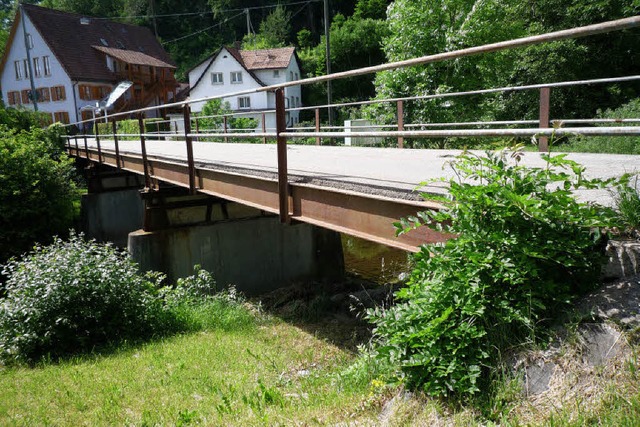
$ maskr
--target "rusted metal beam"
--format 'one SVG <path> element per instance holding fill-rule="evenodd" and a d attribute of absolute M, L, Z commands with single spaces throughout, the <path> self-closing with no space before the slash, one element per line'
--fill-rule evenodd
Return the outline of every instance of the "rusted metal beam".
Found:
<path fill-rule="evenodd" d="M 112 129 L 114 141 L 116 160 L 116 164 L 118 169 L 121 169 L 120 160 L 119 143 L 117 133 L 117 124 L 115 119 L 113 119 L 112 122 Z"/>
<path fill-rule="evenodd" d="M 195 171 L 193 149 L 193 144 L 191 136 L 191 122 L 190 109 L 189 105 L 184 105 L 183 109 L 184 125 L 185 137 L 185 141 L 187 153 L 187 158 L 189 182 L 189 190 L 191 194 L 196 194 Z"/>
<path fill-rule="evenodd" d="M 550 108 L 550 87 L 544 87 L 540 89 L 539 112 L 539 128 L 549 128 Z M 546 136 L 541 136 L 538 141 L 538 148 L 540 152 L 549 152 L 548 137 Z"/>
<path fill-rule="evenodd" d="M 149 170 L 149 166 L 146 148 L 146 138 L 145 138 L 143 114 L 138 114 L 138 122 L 140 133 L 139 138 L 140 136 L 142 158 L 144 170 L 145 184 L 146 189 L 151 189 L 151 182 Z"/>
<path fill-rule="evenodd" d="M 287 138 L 281 135 L 286 129 L 286 121 L 285 102 L 284 89 L 279 89 L 275 91 L 276 105 L 276 122 L 277 144 L 278 166 L 279 207 L 279 215 L 281 223 L 289 223 L 289 193 L 288 176 L 287 153 Z"/>
<path fill-rule="evenodd" d="M 397 123 L 398 131 L 400 132 L 404 131 L 404 104 L 402 100 L 398 100 L 400 101 L 397 101 Z M 404 137 L 402 136 L 398 136 L 397 140 L 398 148 L 402 149 L 404 146 Z"/>
<path fill-rule="evenodd" d="M 396 238 L 393 223 L 406 216 L 415 215 L 418 211 L 440 208 L 437 203 L 406 200 L 399 200 L 346 191 L 333 188 L 291 183 L 287 184 L 291 207 L 288 219 L 312 224 L 408 251 L 417 252 L 421 244 L 443 241 L 450 237 L 424 227 Z M 280 182 L 274 179 L 208 169 L 200 167 L 195 172 L 199 192 L 239 203 L 272 213 L 279 214 L 281 209 Z M 189 168 L 185 162 L 174 162 L 156 159 L 147 159 L 152 172 L 151 178 L 174 184 L 189 189 Z M 122 162 L 122 169 L 142 175 L 145 169 L 143 160 L 139 154 L 121 154 Z M 115 154 L 107 151 L 104 155 L 104 164 L 116 166 Z"/>
<path fill-rule="evenodd" d="M 316 132 L 320 132 L 320 110 L 319 108 L 315 108 L 315 130 Z M 316 145 L 318 145 L 318 146 L 322 144 L 321 139 L 318 135 L 316 138 Z"/>

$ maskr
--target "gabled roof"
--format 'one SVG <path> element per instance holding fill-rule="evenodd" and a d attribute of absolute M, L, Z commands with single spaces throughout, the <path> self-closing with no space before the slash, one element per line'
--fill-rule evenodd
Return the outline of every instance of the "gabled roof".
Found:
<path fill-rule="evenodd" d="M 241 50 L 231 47 L 225 47 L 220 49 L 210 57 L 206 59 L 198 64 L 187 73 L 189 73 L 207 61 L 209 63 L 192 87 L 195 88 L 206 74 L 213 63 L 223 50 L 228 51 L 238 63 L 262 86 L 266 86 L 256 75 L 254 71 L 273 69 L 280 69 L 287 68 L 293 58 L 298 59 L 294 47 L 277 48 L 257 50 Z"/>
<path fill-rule="evenodd" d="M 268 69 L 280 69 L 288 67 L 294 55 L 295 51 L 295 47 L 287 47 L 283 48 L 279 48 L 256 50 L 239 50 L 232 48 L 228 49 L 233 56 L 237 58 L 249 70 L 254 71 Z"/>
<path fill-rule="evenodd" d="M 144 65 L 162 68 L 170 68 L 175 69 L 176 67 L 144 53 L 135 51 L 111 48 L 100 46 L 91 46 L 95 49 L 115 58 L 127 63 L 137 65 Z"/>
<path fill-rule="evenodd" d="M 159 61 L 153 66 L 175 68 L 169 56 L 148 28 L 93 18 L 73 13 L 64 12 L 40 7 L 29 4 L 22 4 L 22 7 L 40 34 L 72 80 L 85 80 L 110 81 L 114 79 L 114 75 L 107 67 L 104 57 L 105 51 L 93 47 L 111 48 L 109 54 L 114 56 L 113 51 L 119 51 L 120 57 L 136 58 L 138 62 L 143 61 L 141 54 L 147 59 L 143 65 L 152 65 L 149 57 Z M 16 15 L 9 42 L 15 34 L 19 19 Z M 4 69 L 5 58 L 0 65 Z"/>

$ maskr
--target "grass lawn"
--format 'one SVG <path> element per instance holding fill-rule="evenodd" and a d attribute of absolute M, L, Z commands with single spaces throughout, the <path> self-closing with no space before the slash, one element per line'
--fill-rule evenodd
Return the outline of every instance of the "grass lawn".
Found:
<path fill-rule="evenodd" d="M 282 321 L 268 320 L 256 326 L 237 331 L 209 331 L 175 337 L 106 355 L 90 356 L 54 364 L 43 364 L 34 368 L 0 368 L 0 425 L 243 425 L 319 425 L 334 424 L 355 417 L 368 419 L 366 400 L 369 383 L 339 380 L 337 375 L 354 358 L 353 354 Z"/>

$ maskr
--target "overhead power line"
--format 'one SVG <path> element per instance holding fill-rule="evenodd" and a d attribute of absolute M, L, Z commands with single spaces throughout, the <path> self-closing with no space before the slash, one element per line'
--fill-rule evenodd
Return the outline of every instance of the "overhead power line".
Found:
<path fill-rule="evenodd" d="M 215 27 L 216 27 L 220 26 L 229 21 L 243 14 L 245 12 L 241 12 L 237 14 L 220 22 L 206 28 L 197 31 L 187 35 L 168 41 L 162 43 L 167 44 L 179 41 L 196 35 L 209 30 Z"/>
<path fill-rule="evenodd" d="M 210 15 L 216 13 L 222 13 L 243 12 L 246 10 L 253 10 L 275 8 L 279 6 L 294 6 L 296 5 L 314 3 L 322 1 L 323 0 L 303 0 L 305 1 L 300 1 L 282 4 L 249 7 L 245 8 L 226 9 L 217 11 L 188 12 L 168 14 L 138 15 L 121 16 L 111 17 L 92 17 L 92 19 L 99 20 L 99 19 L 110 20 L 132 19 L 139 18 L 163 18 L 174 17 L 197 16 Z"/>

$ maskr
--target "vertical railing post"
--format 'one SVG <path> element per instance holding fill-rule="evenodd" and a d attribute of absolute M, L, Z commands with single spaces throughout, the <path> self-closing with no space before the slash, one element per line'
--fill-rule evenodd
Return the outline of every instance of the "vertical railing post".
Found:
<path fill-rule="evenodd" d="M 119 143 L 117 133 L 117 128 L 116 119 L 112 119 L 112 129 L 114 142 L 115 150 L 116 161 L 117 169 L 121 169 L 121 164 L 119 148 Z"/>
<path fill-rule="evenodd" d="M 227 143 L 228 143 L 228 137 L 225 135 L 227 135 L 228 121 L 226 114 L 224 117 L 223 115 L 223 129 L 225 137 L 224 138 L 224 142 Z"/>
<path fill-rule="evenodd" d="M 147 190 L 151 188 L 151 180 L 149 170 L 147 154 L 146 147 L 146 142 L 144 132 L 144 124 L 143 115 L 141 112 L 138 116 L 138 121 L 140 136 L 141 148 L 143 164 L 144 173 L 145 181 L 145 187 Z"/>
<path fill-rule="evenodd" d="M 86 158 L 88 161 L 90 157 L 89 156 L 88 144 L 86 132 L 83 133 L 83 134 L 85 153 Z"/>
<path fill-rule="evenodd" d="M 544 87 L 540 89 L 540 96 L 539 119 L 539 128 L 549 128 L 550 108 L 550 87 Z M 539 138 L 538 148 L 540 152 L 548 152 L 549 150 L 548 137 L 544 136 Z"/>
<path fill-rule="evenodd" d="M 77 133 L 74 138 L 75 141 L 76 155 L 79 155 L 78 138 Z"/>
<path fill-rule="evenodd" d="M 315 112 L 315 132 L 318 133 L 320 132 L 320 109 L 316 107 Z M 316 136 L 316 145 L 321 145 L 322 143 L 320 136 Z"/>
<path fill-rule="evenodd" d="M 191 194 L 196 194 L 195 177 L 195 169 L 193 151 L 193 140 L 190 134 L 191 132 L 191 125 L 190 108 L 188 104 L 184 104 L 183 111 L 185 134 L 185 140 L 187 152 L 187 156 L 189 179 L 189 189 Z"/>
<path fill-rule="evenodd" d="M 276 103 L 276 124 L 277 144 L 278 166 L 279 211 L 280 223 L 290 223 L 289 212 L 289 192 L 288 177 L 287 154 L 287 139 L 280 134 L 286 131 L 286 116 L 284 90 L 283 88 L 278 88 L 275 93 Z"/>
<path fill-rule="evenodd" d="M 263 134 L 266 133 L 266 115 L 263 111 L 261 115 L 262 123 L 262 130 Z M 266 144 L 267 142 L 267 138 L 265 135 L 263 138 L 263 144 Z"/>
<path fill-rule="evenodd" d="M 102 155 L 100 139 L 98 127 L 98 122 L 94 117 L 93 127 L 94 125 L 94 133 L 96 141 L 98 152 L 98 162 L 102 164 Z"/>
<path fill-rule="evenodd" d="M 200 132 L 199 127 L 199 123 L 197 115 L 194 118 L 195 126 L 196 130 L 196 134 L 199 134 Z M 191 129 L 191 121 L 189 121 L 189 129 Z M 199 140 L 196 136 L 196 141 L 200 141 Z M 189 113 L 189 118 L 190 116 L 190 111 Z M 190 130 L 189 132 L 186 133 L 190 133 Z"/>
<path fill-rule="evenodd" d="M 404 131 L 404 107 L 403 102 L 404 101 L 401 100 L 397 101 L 397 123 L 398 131 L 400 132 Z M 398 136 L 397 140 L 398 148 L 403 148 L 404 144 L 404 137 L 400 136 Z"/>

